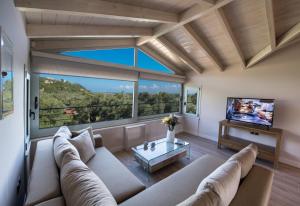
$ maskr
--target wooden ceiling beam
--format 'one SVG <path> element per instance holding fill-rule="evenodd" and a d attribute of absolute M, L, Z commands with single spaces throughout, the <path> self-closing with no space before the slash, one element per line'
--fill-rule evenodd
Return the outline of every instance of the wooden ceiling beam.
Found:
<path fill-rule="evenodd" d="M 115 38 L 113 39 L 107 38 L 103 39 L 84 39 L 52 40 L 35 40 L 31 41 L 31 46 L 33 50 L 40 51 L 59 51 L 78 50 L 98 49 L 111 48 L 130 47 L 134 47 L 135 45 L 135 39 L 133 38 Z"/>
<path fill-rule="evenodd" d="M 196 44 L 200 47 L 202 48 L 202 49 L 205 53 L 220 71 L 224 71 L 224 67 L 221 62 L 219 58 L 217 56 L 207 44 L 205 40 L 202 39 L 192 27 L 190 24 L 187 24 L 183 26 L 183 28 L 185 32 L 193 41 Z"/>
<path fill-rule="evenodd" d="M 105 26 L 73 25 L 58 25 L 36 24 L 27 24 L 26 31 L 27 29 L 27 36 L 30 38 L 84 38 L 89 37 L 87 38 L 112 37 L 131 37 L 148 36 L 152 34 L 152 29 L 148 28 L 132 27 L 125 27 L 109 26 Z"/>
<path fill-rule="evenodd" d="M 270 44 L 263 49 L 250 59 L 247 64 L 247 68 L 251 67 L 263 60 L 267 57 L 274 53 L 274 52 L 279 50 L 293 43 L 293 39 L 294 40 L 300 36 L 300 22 L 299 22 L 288 31 L 279 38 L 277 46 L 273 50 Z"/>
<path fill-rule="evenodd" d="M 175 30 L 190 22 L 191 22 L 217 9 L 222 7 L 231 2 L 235 0 L 217 0 L 215 4 L 213 5 L 210 3 L 203 0 L 196 4 L 179 15 L 179 22 L 177 23 L 164 24 L 156 27 L 155 29 L 154 27 L 154 35 L 153 35 L 149 37 L 140 37 L 137 42 L 137 45 L 140 46 L 152 40 L 160 37 L 167 33 Z"/>
<path fill-rule="evenodd" d="M 73 15 L 86 16 L 104 17 L 108 18 L 128 20 L 134 20 L 150 22 L 169 23 L 173 23 L 178 22 L 178 15 L 173 13 L 151 9 L 142 7 L 125 4 L 99 0 L 91 0 L 87 1 L 83 0 L 43 0 L 15 0 L 15 4 L 18 9 L 22 11 L 37 12 L 57 12 L 65 14 Z"/>
<path fill-rule="evenodd" d="M 222 9 L 223 8 L 218 8 L 215 13 L 221 26 L 222 26 L 222 29 L 227 37 L 227 38 L 232 44 L 233 45 L 238 56 L 243 68 L 245 68 L 245 58 L 241 49 L 231 28 L 226 16 L 225 15 Z"/>
<path fill-rule="evenodd" d="M 265 0 L 265 7 L 266 11 L 267 23 L 269 35 L 270 42 L 271 48 L 273 51 L 276 47 L 276 33 L 275 26 L 274 15 L 273 0 Z"/>
<path fill-rule="evenodd" d="M 163 45 L 171 52 L 175 55 L 179 57 L 178 58 L 192 70 L 198 74 L 201 74 L 203 71 L 203 69 L 197 65 L 194 61 L 181 50 L 179 49 L 168 40 L 164 37 L 161 37 L 156 40 L 158 41 Z"/>
<path fill-rule="evenodd" d="M 160 55 L 158 52 L 152 49 L 149 46 L 145 45 L 141 45 L 143 46 L 139 47 L 141 50 L 156 60 L 161 63 L 168 68 L 172 70 L 177 74 L 178 74 L 182 75 L 183 73 L 182 69 L 178 68 L 178 67 L 171 63 Z"/>

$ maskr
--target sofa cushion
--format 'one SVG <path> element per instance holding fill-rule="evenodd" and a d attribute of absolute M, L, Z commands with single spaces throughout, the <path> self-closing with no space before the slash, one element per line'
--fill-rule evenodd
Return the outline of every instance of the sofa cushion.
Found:
<path fill-rule="evenodd" d="M 182 169 L 164 179 L 131 198 L 122 203 L 121 206 L 159 206 L 173 206 L 180 203 L 195 193 L 200 182 L 219 166 L 224 162 L 224 160 L 208 155 L 204 155 Z"/>
<path fill-rule="evenodd" d="M 269 205 L 269 201 L 272 188 L 272 185 L 274 173 L 269 169 L 267 169 L 261 166 L 254 165 L 253 167 L 247 176 L 242 182 L 240 185 L 238 190 L 234 198 L 230 204 L 230 206 L 265 206 Z"/>
<path fill-rule="evenodd" d="M 65 201 L 63 197 L 64 196 L 59 196 L 61 197 L 54 198 L 44 202 L 40 203 L 34 206 L 65 206 Z"/>
<path fill-rule="evenodd" d="M 104 147 L 95 148 L 96 154 L 92 159 L 87 162 L 87 166 L 102 180 L 118 203 L 119 203 L 133 196 L 141 191 L 145 189 L 144 184 L 140 181 L 110 152 Z"/>
<path fill-rule="evenodd" d="M 204 189 L 208 188 L 214 191 L 221 199 L 222 205 L 227 206 L 228 206 L 234 197 L 238 189 L 241 175 L 241 167 L 239 162 L 235 161 L 229 161 L 231 162 L 226 162 L 219 167 L 201 182 L 197 190 L 197 192 L 199 192 Z"/>
<path fill-rule="evenodd" d="M 92 127 L 87 127 L 87 128 L 77 131 L 71 131 L 72 136 L 71 137 L 71 138 L 75 138 L 76 137 L 82 133 L 86 131 L 88 131 L 90 135 L 90 137 L 93 143 L 94 148 L 95 146 L 95 142 L 94 135 L 92 129 Z"/>
<path fill-rule="evenodd" d="M 62 192 L 66 201 L 66 205 L 71 206 L 93 206 L 91 205 L 100 206 L 117 206 L 117 204 L 110 192 L 105 185 L 94 172 L 87 167 L 77 156 L 70 153 L 66 153 L 63 158 L 63 162 L 60 174 L 61 174 L 60 180 L 61 184 Z"/>
<path fill-rule="evenodd" d="M 56 133 L 55 132 L 54 138 L 58 136 L 63 136 L 67 138 L 71 138 L 72 134 L 71 132 L 67 126 L 61 126 Z"/>
<path fill-rule="evenodd" d="M 80 155 L 80 159 L 85 163 L 93 157 L 96 153 L 94 147 L 94 145 L 91 139 L 90 133 L 86 130 L 82 132 L 82 133 L 75 137 L 69 140 L 76 148 L 78 151 Z"/>
<path fill-rule="evenodd" d="M 61 136 L 56 136 L 53 141 L 54 141 L 53 146 L 53 151 L 55 160 L 58 167 L 58 168 L 62 168 L 61 167 L 62 160 L 64 156 L 67 152 L 71 152 L 75 155 L 80 156 L 77 150 L 66 138 L 67 137 Z"/>
<path fill-rule="evenodd" d="M 192 195 L 187 199 L 177 205 L 178 206 L 219 206 L 220 204 L 220 197 L 213 191 L 209 189 L 204 189 Z"/>
<path fill-rule="evenodd" d="M 62 195 L 61 194 L 59 179 L 59 175 L 53 154 L 53 139 L 47 139 L 43 140 L 37 142 L 36 150 L 29 182 L 27 197 L 25 205 L 28 206 L 34 205 L 39 203 Z"/>
<path fill-rule="evenodd" d="M 251 144 L 244 148 L 240 151 L 229 158 L 228 161 L 237 160 L 241 165 L 241 178 L 242 178 L 246 177 L 249 172 L 254 164 L 255 162 L 258 150 L 257 146 L 253 144 Z"/>

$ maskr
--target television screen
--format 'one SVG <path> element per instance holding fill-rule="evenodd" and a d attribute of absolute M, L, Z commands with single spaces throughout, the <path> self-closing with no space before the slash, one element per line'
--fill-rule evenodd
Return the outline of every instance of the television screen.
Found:
<path fill-rule="evenodd" d="M 229 97 L 227 100 L 227 104 L 226 119 L 231 120 L 239 121 L 256 124 L 272 127 L 273 122 L 274 108 L 274 100 L 270 99 L 265 99 L 243 98 L 235 98 Z"/>

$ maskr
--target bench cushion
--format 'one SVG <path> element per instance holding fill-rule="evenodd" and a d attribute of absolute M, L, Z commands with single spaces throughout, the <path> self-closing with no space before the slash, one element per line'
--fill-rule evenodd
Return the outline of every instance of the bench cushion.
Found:
<path fill-rule="evenodd" d="M 195 193 L 201 181 L 206 177 L 225 161 L 224 160 L 208 155 L 204 155 L 193 162 L 187 166 L 168 177 L 148 188 L 144 191 L 129 199 L 121 204 L 121 206 L 159 206 L 173 206 L 183 201 L 188 198 Z"/>
<path fill-rule="evenodd" d="M 110 152 L 104 147 L 100 147 L 95 149 L 96 155 L 90 160 L 86 163 L 89 168 L 102 180 L 118 203 L 119 203 L 131 197 L 145 189 L 144 184 L 136 177 Z"/>
<path fill-rule="evenodd" d="M 26 202 L 25 205 L 28 206 L 34 205 L 42 202 L 56 197 L 61 196 L 59 177 L 58 169 L 57 168 L 53 153 L 53 139 L 48 139 L 46 140 L 42 140 L 37 142 L 36 152 L 31 173 Z"/>
<path fill-rule="evenodd" d="M 63 197 L 61 195 L 60 197 L 54 198 L 44 202 L 40 203 L 37 205 L 34 206 L 65 206 L 65 201 Z"/>

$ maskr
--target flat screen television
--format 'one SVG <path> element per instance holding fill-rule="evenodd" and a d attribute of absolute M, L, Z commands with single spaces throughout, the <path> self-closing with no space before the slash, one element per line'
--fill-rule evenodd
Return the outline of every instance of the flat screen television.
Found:
<path fill-rule="evenodd" d="M 273 126 L 274 108 L 274 100 L 272 99 L 266 99 L 244 98 L 240 98 L 228 97 L 227 100 L 226 119 L 229 120 L 239 121 L 244 122 L 271 127 Z"/>

